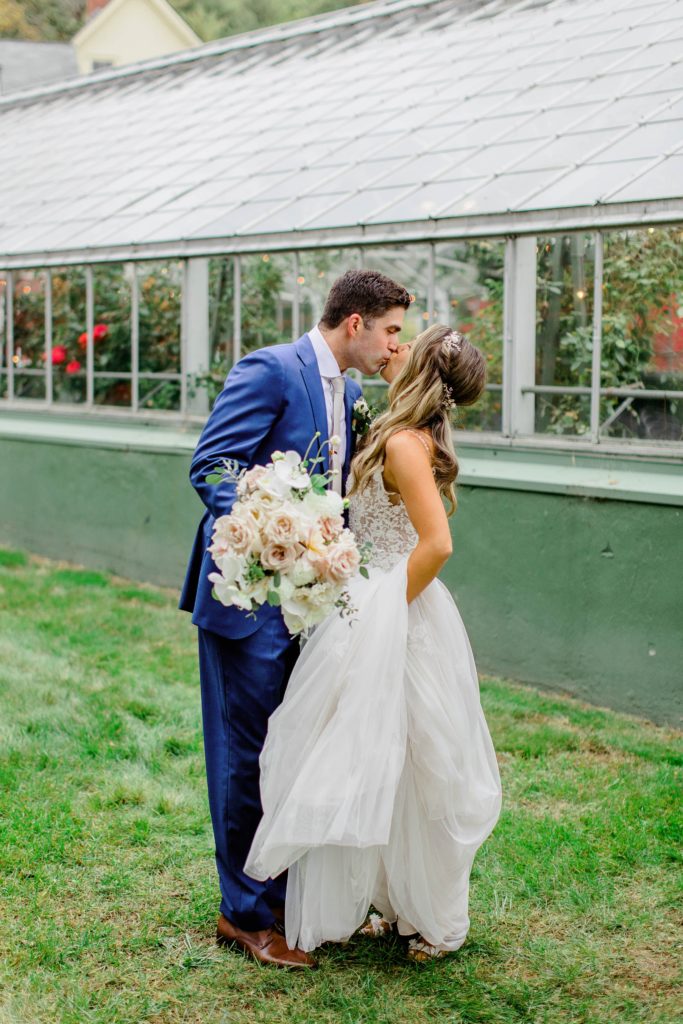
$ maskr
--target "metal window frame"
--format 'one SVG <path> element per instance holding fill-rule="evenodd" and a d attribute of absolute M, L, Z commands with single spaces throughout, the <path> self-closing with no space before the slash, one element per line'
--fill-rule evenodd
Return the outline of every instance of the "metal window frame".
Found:
<path fill-rule="evenodd" d="M 487 390 L 502 392 L 501 432 L 486 434 L 510 442 L 543 446 L 548 436 L 535 432 L 535 394 L 575 394 L 590 397 L 590 431 L 587 435 L 562 435 L 565 446 L 604 452 L 614 439 L 602 440 L 600 420 L 600 400 L 605 397 L 668 399 L 683 399 L 683 391 L 601 387 L 602 293 L 604 258 L 604 231 L 617 225 L 594 225 L 595 260 L 594 275 L 593 345 L 590 387 L 535 385 L 536 233 L 511 234 L 505 237 L 503 316 L 503 383 L 487 385 Z M 183 259 L 181 310 L 181 373 L 141 373 L 139 369 L 139 294 L 138 267 L 150 261 L 143 257 L 128 261 L 133 265 L 131 304 L 131 374 L 94 371 L 94 291 L 93 264 L 85 264 L 87 333 L 86 362 L 86 401 L 70 411 L 108 415 L 116 408 L 117 415 L 128 415 L 132 418 L 177 419 L 190 423 L 197 419 L 197 410 L 189 409 L 188 378 L 191 350 L 198 356 L 190 320 L 193 301 L 208 306 L 208 256 L 192 254 Z M 5 271 L 7 283 L 6 316 L 7 398 L 0 400 L 0 407 L 55 409 L 51 358 L 52 344 L 52 264 L 42 265 L 45 275 L 46 360 L 46 399 L 18 401 L 14 395 L 14 270 Z M 181 385 L 181 410 L 140 410 L 139 383 L 142 379 L 179 380 Z M 131 406 L 124 409 L 94 404 L 94 380 L 106 377 L 132 380 Z M 220 253 L 224 256 L 232 255 L 234 292 L 232 358 L 235 364 L 242 355 L 242 268 L 240 252 Z M 430 324 L 435 316 L 436 234 L 430 239 L 404 239 L 389 235 L 384 243 L 429 244 L 428 301 Z M 340 245 L 329 242 L 325 245 L 281 249 L 293 255 L 295 275 L 292 337 L 299 337 L 301 330 L 300 288 L 300 253 L 306 248 L 337 249 Z M 205 298 L 200 297 L 191 280 L 190 263 L 207 263 Z M 663 443 L 628 439 L 620 445 L 635 454 Z M 375 246 L 356 243 L 347 247 L 350 256 L 355 252 L 359 266 L 366 265 L 366 255 Z M 575 233 L 586 228 L 555 225 L 554 233 Z M 675 450 L 679 442 L 667 442 L 661 454 Z M 463 241 L 463 237 L 454 235 L 447 239 L 438 236 L 438 241 Z M 467 431 L 467 437 L 475 442 L 479 433 Z M 634 228 L 647 226 L 641 223 L 620 226 Z M 486 237 L 501 238 L 495 232 Z M 105 259 L 96 262 L 119 262 Z"/>
<path fill-rule="evenodd" d="M 7 295 L 5 304 L 7 321 L 6 322 L 6 342 L 7 402 L 11 403 L 15 401 L 14 389 L 14 364 L 13 360 L 14 354 L 14 273 L 10 270 L 6 276 L 6 281 Z"/>
<path fill-rule="evenodd" d="M 45 289 L 44 296 L 45 353 L 46 361 L 45 365 L 46 405 L 52 406 L 54 399 L 54 379 L 52 359 L 53 335 L 52 308 L 52 272 L 47 268 L 44 272 Z"/>

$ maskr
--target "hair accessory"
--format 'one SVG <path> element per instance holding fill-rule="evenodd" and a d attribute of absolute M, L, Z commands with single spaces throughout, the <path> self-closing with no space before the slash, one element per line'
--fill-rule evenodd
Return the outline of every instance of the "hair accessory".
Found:
<path fill-rule="evenodd" d="M 451 409 L 456 404 L 453 397 L 453 390 L 449 385 L 442 381 L 443 397 L 442 406 L 446 409 Z"/>
<path fill-rule="evenodd" d="M 447 354 L 452 355 L 459 353 L 461 351 L 462 343 L 464 340 L 464 336 L 456 331 L 450 331 L 442 338 L 442 344 Z"/>

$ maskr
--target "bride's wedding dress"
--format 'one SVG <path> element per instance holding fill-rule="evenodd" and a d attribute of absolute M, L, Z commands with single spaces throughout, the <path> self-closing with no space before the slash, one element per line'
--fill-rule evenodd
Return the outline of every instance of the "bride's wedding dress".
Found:
<path fill-rule="evenodd" d="M 474 855 L 499 819 L 502 789 L 494 750 L 480 703 L 477 674 L 466 632 L 450 592 L 436 579 L 409 606 L 406 601 L 406 561 L 418 539 L 402 502 L 393 505 L 378 469 L 365 491 L 350 500 L 350 525 L 359 543 L 372 543 L 369 579 L 358 576 L 349 587 L 355 614 L 349 619 L 332 613 L 306 643 L 289 682 L 284 701 L 270 718 L 267 739 L 261 757 L 261 793 L 264 812 L 245 866 L 246 873 L 263 881 L 289 868 L 284 926 L 289 946 L 312 950 L 327 940 L 346 940 L 361 926 L 371 903 L 404 934 L 416 932 L 437 949 L 454 950 L 463 944 L 469 927 L 468 906 L 469 877 Z"/>

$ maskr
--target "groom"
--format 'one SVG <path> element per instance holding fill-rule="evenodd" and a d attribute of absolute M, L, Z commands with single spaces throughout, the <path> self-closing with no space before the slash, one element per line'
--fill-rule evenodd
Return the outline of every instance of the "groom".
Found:
<path fill-rule="evenodd" d="M 412 300 L 405 289 L 375 270 L 351 270 L 334 282 L 319 324 L 293 343 L 264 348 L 244 356 L 231 370 L 202 433 L 191 463 L 190 479 L 207 509 L 198 529 L 179 606 L 190 613 L 198 631 L 204 741 L 209 797 L 221 894 L 218 941 L 239 946 L 261 962 L 292 968 L 314 966 L 313 958 L 300 949 L 289 950 L 283 932 L 286 873 L 264 883 L 249 878 L 242 870 L 262 813 L 259 788 L 259 758 L 266 736 L 268 719 L 281 702 L 299 650 L 299 642 L 288 634 L 279 609 L 265 604 L 252 619 L 236 608 L 226 608 L 212 598 L 208 574 L 215 570 L 208 548 L 215 518 L 229 513 L 236 498 L 234 483 L 208 484 L 205 479 L 224 458 L 235 459 L 242 468 L 267 463 L 274 451 L 292 449 L 303 455 L 317 430 L 322 443 L 335 434 L 342 440 L 330 457 L 325 445 L 323 471 L 336 470 L 335 485 L 343 494 L 353 452 L 352 411 L 362 389 L 344 373 L 354 367 L 366 375 L 376 375 L 396 349 L 405 311 Z"/>

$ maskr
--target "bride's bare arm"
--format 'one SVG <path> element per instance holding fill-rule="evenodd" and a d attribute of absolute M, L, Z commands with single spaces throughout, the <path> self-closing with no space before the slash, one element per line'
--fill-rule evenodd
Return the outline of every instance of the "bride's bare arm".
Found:
<path fill-rule="evenodd" d="M 407 431 L 398 431 L 387 440 L 384 476 L 387 486 L 398 491 L 404 503 L 410 519 L 418 535 L 418 542 L 407 562 L 407 599 L 409 603 L 423 591 L 436 576 L 452 553 L 452 544 L 448 520 L 442 500 L 434 479 L 430 457 L 419 437 Z"/>

